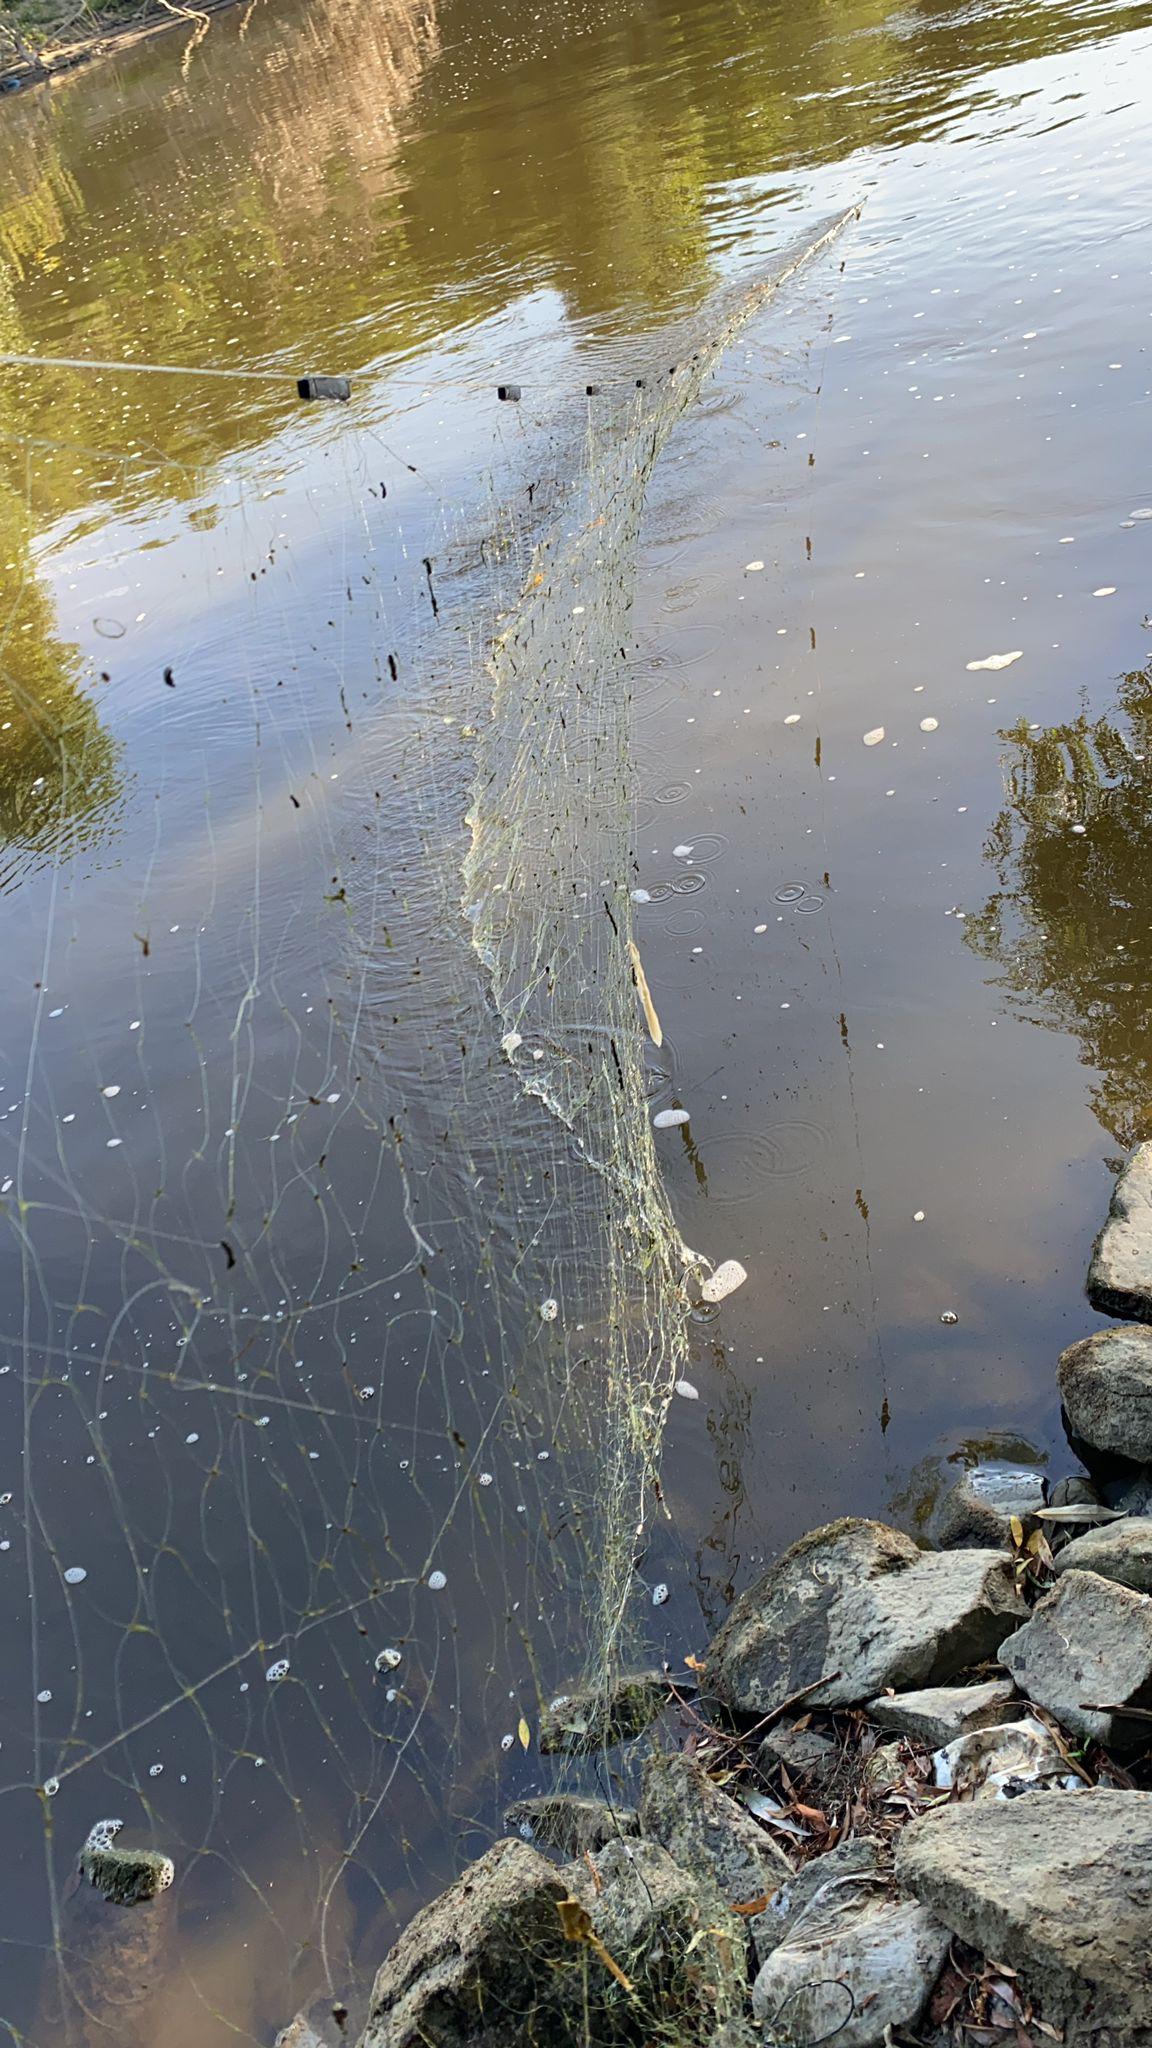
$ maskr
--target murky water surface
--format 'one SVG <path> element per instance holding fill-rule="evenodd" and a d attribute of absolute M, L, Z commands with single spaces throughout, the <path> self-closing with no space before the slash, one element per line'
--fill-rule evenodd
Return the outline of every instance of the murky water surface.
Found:
<path fill-rule="evenodd" d="M 1148 463 L 1152 12 L 1134 4 L 764 7 L 303 0 L 235 8 L 190 49 L 181 30 L 5 104 L 0 132 L 0 341 L 7 352 L 266 372 L 249 380 L 6 367 L 0 385 L 0 1080 L 0 1615 L 0 1762 L 5 1836 L 1 2015 L 28 2041 L 263 2042 L 314 1995 L 353 2007 L 398 1923 L 497 1831 L 506 1799 L 552 1781 L 533 1745 L 537 1700 L 582 1662 L 609 1499 L 629 1513 L 627 1459 L 595 1440 L 630 1407 L 643 1443 L 660 1422 L 638 1359 L 676 1370 L 658 1511 L 636 1547 L 629 1626 L 675 1660 L 699 1649 L 731 1590 L 802 1527 L 851 1509 L 918 1526 L 948 1461 L 993 1443 L 1062 1468 L 1055 1355 L 1090 1327 L 1081 1280 L 1117 1156 L 1152 1129 L 1152 470 Z M 571 592 L 533 544 L 574 518 L 570 479 L 641 452 L 661 380 L 820 222 L 863 201 L 861 219 L 739 328 L 653 474 L 623 655 L 592 633 L 631 544 L 618 490 Z M 557 690 L 582 674 L 630 711 L 625 758 L 584 737 L 553 775 L 531 745 L 484 782 L 489 650 L 530 570 L 550 600 Z M 622 956 L 613 899 L 631 915 L 665 1044 L 647 1055 L 648 1106 L 690 1116 L 595 1157 L 579 1062 L 627 1077 L 586 965 Z M 513 1046 L 458 854 L 472 832 L 488 890 L 507 833 L 510 918 L 537 878 L 567 933 L 537 944 L 523 1014 L 545 994 L 565 1028 Z M 750 1274 L 740 1293 L 674 1330 L 597 1271 L 625 1232 L 662 1228 L 653 1143 L 678 1233 Z M 70 1874 L 90 1826 L 110 1817 L 174 1855 L 178 1884 L 152 1918 L 108 1923 Z M 301 406 L 298 373 L 352 372 L 350 407 Z"/>

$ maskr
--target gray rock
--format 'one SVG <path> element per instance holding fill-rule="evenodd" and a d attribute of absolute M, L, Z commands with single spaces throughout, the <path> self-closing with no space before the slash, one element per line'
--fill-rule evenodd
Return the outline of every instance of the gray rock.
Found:
<path fill-rule="evenodd" d="M 941 1682 L 997 1651 L 1001 1640 L 1027 1612 L 1014 1585 L 1010 1563 L 1000 1553 L 974 1550 L 922 1554 L 907 1536 L 873 1521 L 848 1518 L 817 1529 L 798 1541 L 737 1601 L 706 1655 L 707 1686 L 730 1708 L 759 1716 L 771 1712 L 805 1687 L 812 1705 L 855 1705 L 886 1689 Z"/>
<path fill-rule="evenodd" d="M 567 1875 L 524 1843 L 511 1839 L 498 1843 L 409 1924 L 376 1974 L 362 2048 L 422 2048 L 431 2040 L 440 2048 L 477 2048 L 488 2039 L 494 2048 L 499 2034 L 488 2028 L 488 2018 L 531 2011 L 563 2024 L 563 1985 L 574 1953 L 565 1939 L 557 1903 L 571 1895 Z"/>
<path fill-rule="evenodd" d="M 1110 1453 L 1139 1464 L 1152 1462 L 1152 1327 L 1103 1330 L 1063 1351 L 1058 1364 L 1058 1381 L 1071 1435 L 1098 1451 Z"/>
<path fill-rule="evenodd" d="M 782 1763 L 793 1780 L 819 1783 L 837 1766 L 840 1754 L 838 1746 L 831 1738 L 812 1728 L 797 1729 L 791 1721 L 783 1721 L 765 1735 L 757 1751 L 757 1768 L 766 1776 Z"/>
<path fill-rule="evenodd" d="M 1059 2026 L 1115 2027 L 1117 2048 L 1152 2026 L 1152 1974 L 1148 1962 L 1149 1929 L 1152 1924 L 1152 1793 L 1096 1788 L 999 1803 L 945 1806 L 912 1823 L 903 1834 L 897 1853 L 897 1877 L 962 1940 L 1016 1969 L 1049 2023 Z"/>
<path fill-rule="evenodd" d="M 595 2043 L 674 2037 L 679 2045 L 713 2044 L 717 2027 L 741 2021 L 747 1994 L 745 1931 L 741 1922 L 700 1874 L 688 1873 L 655 1841 L 620 1839 L 608 1845 L 593 1859 L 603 1889 L 590 1888 L 589 1906 L 597 1935 L 634 1982 L 637 2005 L 613 1983 L 601 1996 L 599 2015 L 594 2016 L 589 2036 Z M 575 2012 L 571 2048 L 586 2048 L 589 2032 L 583 2005 Z"/>
<path fill-rule="evenodd" d="M 599 1849 L 620 1835 L 636 1835 L 639 1823 L 635 1809 L 628 1806 L 612 1806 L 601 1800 L 570 1793 L 554 1793 L 524 1799 L 514 1803 L 505 1810 L 505 1824 L 523 1839 L 557 1851 L 570 1859 Z"/>
<path fill-rule="evenodd" d="M 881 1842 L 875 1837 L 862 1836 L 851 1838 L 803 1865 L 796 1875 L 774 1895 L 764 1913 L 757 1917 L 754 1936 L 757 1953 L 761 1962 L 783 1941 L 818 1896 L 826 1900 L 853 1888 L 846 1880 L 877 1877 L 880 1866 Z"/>
<path fill-rule="evenodd" d="M 82 1875 L 111 1903 L 126 1906 L 138 1905 L 152 1900 L 172 1885 L 175 1866 L 170 1858 L 157 1851 L 117 1845 L 112 1839 L 98 1837 L 95 1829 L 81 1851 L 79 1862 Z"/>
<path fill-rule="evenodd" d="M 942 1747 L 968 1731 L 1010 1720 L 1019 1711 L 1020 1699 L 1011 1680 L 993 1680 L 979 1685 L 934 1687 L 906 1693 L 880 1697 L 867 1703 L 867 1715 L 883 1728 L 934 1749 Z"/>
<path fill-rule="evenodd" d="M 1086 1706 L 1152 1706 L 1152 1599 L 1090 1571 L 1070 1569 L 1059 1577 L 1054 1588 L 1038 1603 L 1029 1621 L 1001 1645 L 1001 1659 L 1024 1695 L 1050 1710 L 1065 1728 L 1112 1746 L 1127 1747 L 1148 1739 L 1149 1724 L 1117 1714 L 1086 1711 Z"/>
<path fill-rule="evenodd" d="M 947 1951 L 949 1934 L 933 1914 L 915 1901 L 877 1896 L 869 1883 L 851 1880 L 837 1891 L 815 1901 L 762 1966 L 753 1986 L 753 2013 L 764 2029 L 765 2040 L 795 2048 L 812 2048 L 835 2041 L 837 2048 L 869 2048 L 884 2040 L 886 2028 L 913 2027 L 932 1990 Z"/>
<path fill-rule="evenodd" d="M 1144 1143 L 1131 1155 L 1114 1187 L 1107 1218 L 1094 1247 L 1086 1284 L 1092 1305 L 1101 1313 L 1138 1320 L 1152 1320 L 1152 1143 Z"/>
<path fill-rule="evenodd" d="M 1152 1594 L 1152 1517 L 1135 1517 L 1087 1530 L 1070 1541 L 1059 1553 L 1055 1566 L 1057 1575 L 1069 1570 L 1088 1570 L 1145 1594 Z"/>
<path fill-rule="evenodd" d="M 645 1769 L 639 1812 L 643 1834 L 660 1842 L 680 1867 L 710 1883 L 730 1906 L 745 1905 L 765 1895 L 772 1895 L 793 1876 L 788 1858 L 745 1807 L 712 1782 L 698 1765 L 683 1755 L 650 1757 Z M 744 1922 L 755 1941 L 757 1915 Z"/>
<path fill-rule="evenodd" d="M 1010 1518 L 1014 1515 L 1023 1520 L 1038 1507 L 1045 1505 L 1043 1476 L 1033 1468 L 996 1461 L 981 1464 L 963 1471 L 941 1500 L 932 1524 L 935 1539 L 942 1548 L 1008 1548 L 1011 1542 Z"/>
<path fill-rule="evenodd" d="M 499 1843 L 410 1923 L 375 1976 L 368 2022 L 358 2048 L 588 2048 L 590 2038 L 607 2048 L 623 2048 L 674 2027 L 685 2048 L 712 2048 L 718 2027 L 741 2020 L 745 1991 L 745 1935 L 713 1889 L 681 1870 L 657 1843 L 616 1839 L 594 1857 L 596 1877 L 580 1862 L 559 1869 L 523 1842 L 509 1838 Z M 605 1958 L 626 1974 L 632 1989 L 626 1990 Z"/>
<path fill-rule="evenodd" d="M 575 1690 L 555 1696 L 541 1715 L 538 1742 L 542 1753 L 586 1754 L 608 1747 L 642 1732 L 666 1706 L 671 1695 L 667 1678 L 658 1672 L 644 1672 L 618 1676 L 601 1687 Z"/>

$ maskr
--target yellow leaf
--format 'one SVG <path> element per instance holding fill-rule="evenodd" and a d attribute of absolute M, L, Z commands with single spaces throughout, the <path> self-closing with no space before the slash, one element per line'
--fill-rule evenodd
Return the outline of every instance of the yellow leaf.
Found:
<path fill-rule="evenodd" d="M 1022 1547 L 1024 1539 L 1023 1523 L 1017 1515 L 1011 1515 L 1009 1519 L 1011 1532 L 1014 1545 L 1018 1548 Z"/>
<path fill-rule="evenodd" d="M 526 1719 L 521 1717 L 518 1724 L 518 1735 L 521 1746 L 526 1751 L 530 1748 L 531 1733 Z"/>

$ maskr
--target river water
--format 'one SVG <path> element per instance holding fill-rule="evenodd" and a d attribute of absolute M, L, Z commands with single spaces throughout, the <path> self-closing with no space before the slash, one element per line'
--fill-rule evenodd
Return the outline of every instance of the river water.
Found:
<path fill-rule="evenodd" d="M 506 1800 L 553 1782 L 534 1740 L 539 1698 L 590 1660 L 612 1554 L 625 1557 L 629 1640 L 680 1665 L 767 1556 L 816 1521 L 861 1511 L 919 1530 L 954 1463 L 993 1451 L 1068 1470 L 1053 1372 L 1059 1348 L 1092 1328 L 1081 1283 L 1118 1157 L 1152 1129 L 1152 725 L 1150 8 L 1107 4 L 748 7 L 729 0 L 503 7 L 494 0 L 256 0 L 5 101 L 0 126 L 0 345 L 10 354 L 264 372 L 244 379 L 7 365 L 0 388 L 0 1210 L 0 1770 L 5 1828 L 0 2015 L 29 2042 L 264 2043 L 311 1998 L 359 2006 L 396 1926 L 497 1833 Z M 174 1856 L 178 1880 L 157 1914 L 108 1929 L 71 1876 L 86 1832 L 103 1818 Z M 546 603 L 526 741 L 502 754 L 492 734 L 491 644 L 537 581 Z M 655 465 L 637 540 L 631 500 L 668 379 L 729 322 L 732 334 Z M 750 1276 L 720 1308 L 679 1315 L 654 1249 L 678 1238 Z M 628 914 L 665 1038 L 659 1052 L 604 1010 Z M 611 1050 L 621 1081 L 691 1120 L 656 1130 L 596 1105 Z M 832 246 L 745 317 L 748 297 L 828 221 L 859 207 Z M 351 373 L 350 405 L 301 405 L 296 376 Z"/>

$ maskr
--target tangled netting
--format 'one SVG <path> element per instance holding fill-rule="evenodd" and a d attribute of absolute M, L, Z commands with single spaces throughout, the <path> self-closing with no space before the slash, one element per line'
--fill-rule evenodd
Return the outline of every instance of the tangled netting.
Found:
<path fill-rule="evenodd" d="M 561 1678 L 603 1688 L 640 1648 L 647 1597 L 634 1598 L 637 1539 L 659 1490 L 659 1440 L 709 1260 L 681 1243 L 656 1166 L 648 1103 L 660 1026 L 631 932 L 628 606 L 647 483 L 667 438 L 736 332 L 840 231 L 836 222 L 759 281 L 642 350 L 563 351 L 564 404 L 461 384 L 406 421 L 399 378 L 358 412 L 307 418 L 269 455 L 239 456 L 206 481 L 131 436 L 113 462 L 83 442 L 83 380 L 61 371 L 54 436 L 9 435 L 28 478 L 11 496 L 11 597 L 0 637 L 10 954 L 6 1027 L 0 1588 L 9 1653 L 0 1669 L 6 1949 L 1 2007 L 13 2040 L 188 2044 L 260 2038 L 319 1990 L 332 1999 L 492 1829 Z M 75 1859 L 95 1825 L 115 1845 L 149 1844 L 175 1863 L 176 1882 L 146 1915 L 97 1915 Z M 34 550 L 64 468 L 116 506 L 56 518 L 47 545 L 76 641 L 50 619 Z"/>

